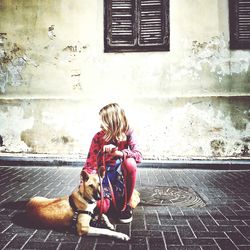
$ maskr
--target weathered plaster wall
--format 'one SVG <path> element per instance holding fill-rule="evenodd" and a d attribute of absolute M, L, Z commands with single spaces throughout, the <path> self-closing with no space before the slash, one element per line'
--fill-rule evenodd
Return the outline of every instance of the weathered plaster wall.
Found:
<path fill-rule="evenodd" d="M 98 0 L 71 1 L 61 0 L 0 0 L 0 152 L 22 152 L 64 154 L 86 154 L 92 136 L 99 127 L 97 114 L 100 108 L 108 102 L 117 101 L 125 107 L 132 123 L 137 131 L 142 150 L 146 157 L 156 159 L 179 157 L 248 157 L 250 145 L 250 51 L 230 51 L 228 47 L 229 38 L 228 23 L 228 0 L 180 0 L 170 1 L 170 52 L 136 53 L 103 53 L 103 2 Z"/>

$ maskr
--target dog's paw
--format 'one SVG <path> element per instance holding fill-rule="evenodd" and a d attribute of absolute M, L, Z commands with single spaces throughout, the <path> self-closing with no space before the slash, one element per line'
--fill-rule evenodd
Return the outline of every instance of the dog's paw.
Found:
<path fill-rule="evenodd" d="M 98 215 L 97 215 L 93 218 L 92 219 L 90 223 L 90 225 L 91 227 L 107 229 L 113 231 L 115 231 L 115 228 L 113 224 L 111 223 L 110 222 L 107 216 L 103 214 L 102 213 L 101 217 Z"/>
<path fill-rule="evenodd" d="M 130 239 L 131 238 L 127 235 L 123 233 L 121 233 L 119 232 L 117 236 L 118 239 L 125 241 L 129 241 Z"/>
<path fill-rule="evenodd" d="M 102 218 L 107 228 L 113 231 L 115 231 L 115 228 L 113 224 L 109 221 L 108 217 L 104 214 L 102 214 Z"/>
<path fill-rule="evenodd" d="M 108 229 L 114 231 L 115 231 L 115 229 L 114 225 L 110 223 L 111 224 L 107 224 Z"/>

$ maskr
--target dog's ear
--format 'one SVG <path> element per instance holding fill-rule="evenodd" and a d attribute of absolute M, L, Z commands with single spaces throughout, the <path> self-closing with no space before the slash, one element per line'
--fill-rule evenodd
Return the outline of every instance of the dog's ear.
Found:
<path fill-rule="evenodd" d="M 105 167 L 103 166 L 102 165 L 99 169 L 99 174 L 101 178 L 104 178 L 105 174 Z"/>
<path fill-rule="evenodd" d="M 87 181 L 89 178 L 89 176 L 87 172 L 83 170 L 81 173 L 81 176 L 83 181 Z"/>

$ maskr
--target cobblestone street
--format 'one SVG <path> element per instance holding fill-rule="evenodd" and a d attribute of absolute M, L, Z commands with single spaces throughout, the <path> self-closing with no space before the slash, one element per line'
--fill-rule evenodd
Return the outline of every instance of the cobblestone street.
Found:
<path fill-rule="evenodd" d="M 61 231 L 32 228 L 28 227 L 14 219 L 18 216 L 20 221 L 24 207 L 23 202 L 36 195 L 52 198 L 67 195 L 77 186 L 81 167 L 21 167 L 1 166 L 0 171 L 0 216 L 1 220 L 0 227 L 0 249 L 68 249 L 92 249 L 99 250 L 103 249 L 142 250 L 160 250 L 164 249 L 173 250 L 231 250 L 235 249 L 242 250 L 250 249 L 250 170 L 216 170 L 194 169 L 138 168 L 137 189 L 152 186 L 184 187 L 191 188 L 196 192 L 207 205 L 203 207 L 189 207 L 173 205 L 165 206 L 153 206 L 141 203 L 134 211 L 133 221 L 129 224 L 116 224 L 116 230 L 126 233 L 132 238 L 127 242 L 100 237 L 80 237 L 69 231 Z"/>

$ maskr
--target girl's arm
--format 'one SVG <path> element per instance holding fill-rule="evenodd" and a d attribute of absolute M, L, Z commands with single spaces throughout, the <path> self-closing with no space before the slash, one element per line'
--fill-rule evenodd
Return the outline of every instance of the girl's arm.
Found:
<path fill-rule="evenodd" d="M 133 131 L 131 131 L 128 135 L 128 149 L 124 149 L 122 150 L 124 159 L 129 158 L 134 158 L 137 163 L 141 163 L 143 158 L 138 146 L 137 141 L 135 135 Z"/>
<path fill-rule="evenodd" d="M 85 164 L 84 165 L 83 169 L 89 173 L 97 173 L 98 167 L 100 164 L 98 161 L 98 155 L 100 151 L 101 147 L 100 138 L 100 132 L 98 132 L 93 138 L 90 147 Z"/>

